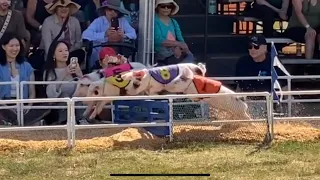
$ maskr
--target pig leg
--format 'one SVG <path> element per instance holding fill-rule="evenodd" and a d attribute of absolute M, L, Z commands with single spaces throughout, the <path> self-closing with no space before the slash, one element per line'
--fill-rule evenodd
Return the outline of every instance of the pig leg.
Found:
<path fill-rule="evenodd" d="M 89 114 L 94 107 L 95 103 L 96 102 L 90 102 L 86 103 L 87 105 L 87 107 L 83 114 L 83 117 L 88 117 Z"/>
<path fill-rule="evenodd" d="M 92 119 L 96 117 L 96 115 L 100 114 L 104 108 L 106 104 L 110 103 L 110 101 L 100 101 L 96 106 L 94 112 L 91 114 L 90 119 Z"/>

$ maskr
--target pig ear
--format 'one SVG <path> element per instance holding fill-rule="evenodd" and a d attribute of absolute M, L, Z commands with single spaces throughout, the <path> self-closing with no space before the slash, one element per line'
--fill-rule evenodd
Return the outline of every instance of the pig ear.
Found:
<path fill-rule="evenodd" d="M 192 79 L 193 77 L 193 73 L 189 68 L 185 68 L 182 73 L 180 77 L 181 79 L 185 81 L 189 79 Z"/>
<path fill-rule="evenodd" d="M 145 76 L 145 72 L 143 71 L 137 71 L 133 72 L 133 77 L 136 78 L 140 78 L 140 79 L 144 77 Z"/>

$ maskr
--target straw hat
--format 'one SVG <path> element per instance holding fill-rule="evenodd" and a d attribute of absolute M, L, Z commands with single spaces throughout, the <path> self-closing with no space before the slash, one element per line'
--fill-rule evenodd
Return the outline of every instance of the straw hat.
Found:
<path fill-rule="evenodd" d="M 55 9 L 59 6 L 65 7 L 69 6 L 70 8 L 70 15 L 74 14 L 79 10 L 81 6 L 79 4 L 75 3 L 70 0 L 54 0 L 53 2 L 46 5 L 45 7 L 48 13 L 53 14 L 55 13 Z"/>
<path fill-rule="evenodd" d="M 106 14 L 103 12 L 100 11 L 102 11 L 106 8 L 112 9 L 120 12 L 120 13 L 129 15 L 131 13 L 123 8 L 121 8 L 121 1 L 119 0 L 105 0 L 103 1 L 102 1 L 101 5 L 98 9 L 98 11 L 99 11 L 103 14 Z"/>
<path fill-rule="evenodd" d="M 171 15 L 173 15 L 177 14 L 178 10 L 179 12 L 179 7 L 177 3 L 175 2 L 173 1 L 175 0 L 156 0 L 155 7 L 156 8 L 159 6 L 157 5 L 164 4 L 170 4 L 170 3 L 174 5 L 176 7 L 172 10 Z"/>

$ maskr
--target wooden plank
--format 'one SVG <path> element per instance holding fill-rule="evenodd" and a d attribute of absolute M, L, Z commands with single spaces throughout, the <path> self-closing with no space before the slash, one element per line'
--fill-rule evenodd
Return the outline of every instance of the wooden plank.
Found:
<path fill-rule="evenodd" d="M 295 65 L 303 65 L 316 64 L 320 64 L 320 60 L 318 59 L 306 59 L 300 58 L 302 59 L 281 59 L 282 64 L 290 65 L 288 64 Z"/>
<path fill-rule="evenodd" d="M 248 17 L 240 16 L 239 15 L 238 20 L 243 21 L 254 22 L 258 22 L 259 20 L 259 19 L 252 17 Z"/>
<path fill-rule="evenodd" d="M 266 38 L 267 43 L 272 43 L 270 42 L 279 43 L 296 43 L 292 40 L 287 38 Z"/>
<path fill-rule="evenodd" d="M 248 2 L 252 2 L 255 0 L 223 0 L 223 2 L 228 3 L 237 3 Z"/>

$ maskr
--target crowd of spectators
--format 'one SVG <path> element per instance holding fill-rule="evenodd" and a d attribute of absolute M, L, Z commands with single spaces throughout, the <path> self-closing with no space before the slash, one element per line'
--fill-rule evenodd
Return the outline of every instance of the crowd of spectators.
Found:
<path fill-rule="evenodd" d="M 108 52 L 100 47 L 92 48 L 89 56 L 84 47 L 85 42 L 102 43 L 107 42 L 111 43 L 120 42 L 131 43 L 136 41 L 137 37 L 139 4 L 139 0 L 56 0 L 24 0 L 20 8 L 15 2 L 15 10 L 11 8 L 11 0 L 0 0 L 0 24 L 1 28 L 0 35 L 0 82 L 43 81 L 72 81 L 86 73 L 98 68 L 104 67 L 104 57 L 99 57 L 100 51 L 104 51 L 103 55 L 114 55 L 120 53 L 118 48 L 114 47 L 108 48 Z M 273 29 L 273 23 L 277 17 L 290 22 L 285 35 L 298 42 L 306 43 L 306 58 L 312 58 L 314 50 L 319 50 L 318 32 L 320 25 L 320 3 L 316 0 L 292 0 L 291 4 L 289 0 L 278 1 L 256 0 L 245 9 L 246 15 L 258 17 L 263 20 L 265 27 L 264 35 L 267 37 L 278 36 Z M 172 16 L 178 13 L 179 5 L 172 0 L 155 0 L 155 12 L 154 35 L 155 59 L 159 66 L 187 62 L 195 62 L 195 57 L 184 40 L 182 32 L 177 21 Z M 250 39 L 248 49 L 248 56 L 240 58 L 237 68 L 237 76 L 267 76 L 270 70 L 265 68 L 270 60 L 266 47 L 265 37 L 255 36 Z M 50 97 L 54 98 L 71 97 L 74 93 L 76 85 L 71 83 L 69 84 L 51 84 L 37 90 L 36 85 L 24 85 L 23 98 Z M 46 124 L 62 124 L 66 122 L 66 110 L 41 110 L 32 111 L 28 110 L 24 114 L 34 121 L 54 114 L 58 118 L 47 118 Z M 19 90 L 13 85 L 0 85 L 0 99 L 15 99 Z M 18 113 L 14 110 L 0 111 L 0 123 L 6 123 L 17 124 L 16 119 L 12 117 Z M 239 88 L 243 91 L 248 90 L 253 91 L 260 90 L 261 81 L 257 83 L 245 84 L 239 82 Z M 81 118 L 82 110 L 77 110 L 77 123 L 87 124 L 86 119 Z M 33 124 L 25 117 L 25 124 Z M 70 61 L 71 57 L 78 61 Z M 248 67 L 253 71 L 247 71 Z"/>
<path fill-rule="evenodd" d="M 110 47 L 106 48 L 98 47 L 92 48 L 89 56 L 84 42 L 88 41 L 93 43 L 131 43 L 137 40 L 139 2 L 135 0 L 104 0 L 100 1 L 62 0 L 30 0 L 23 2 L 23 8 L 15 5 L 15 9 L 11 9 L 11 0 L 0 0 L 0 25 L 2 29 L 0 33 L 0 42 L 2 46 L 0 50 L 1 61 L 0 66 L 0 82 L 41 81 L 63 81 L 70 82 L 82 77 L 84 72 L 89 73 L 95 69 L 106 67 L 105 56 L 114 56 L 120 53 L 119 47 Z M 179 7 L 173 0 L 157 0 L 156 15 L 157 22 L 155 44 L 157 44 L 157 53 L 164 64 L 173 64 L 181 62 L 194 62 L 193 56 L 183 39 L 181 31 L 177 22 L 168 16 L 178 13 Z M 73 97 L 76 87 L 76 83 L 58 83 L 39 86 L 31 84 L 24 84 L 23 99 L 44 97 L 53 98 Z M 66 124 L 67 116 L 66 109 L 38 110 L 24 111 L 24 125 L 32 125 L 34 120 L 45 119 L 45 124 Z M 16 99 L 20 90 L 14 85 L 0 85 L 0 99 Z M 0 124 L 10 124 L 17 125 L 17 112 L 14 108 L 0 112 Z M 88 124 L 87 120 L 82 117 L 83 110 L 79 108 L 76 112 L 76 119 L 79 124 Z M 63 103 L 49 103 L 48 105 L 63 106 Z"/>

